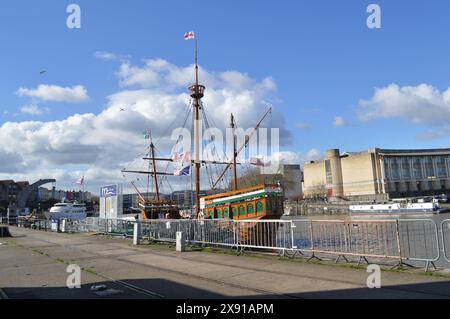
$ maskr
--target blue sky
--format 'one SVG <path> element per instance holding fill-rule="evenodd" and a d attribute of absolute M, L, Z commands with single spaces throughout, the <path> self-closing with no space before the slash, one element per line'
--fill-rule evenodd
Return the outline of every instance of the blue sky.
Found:
<path fill-rule="evenodd" d="M 74 114 L 101 113 L 107 106 L 109 96 L 123 90 L 118 81 L 119 61 L 105 61 L 94 57 L 94 52 L 109 52 L 126 57 L 131 65 L 140 66 L 143 60 L 160 58 L 182 68 L 192 63 L 192 45 L 183 40 L 184 32 L 194 30 L 200 42 L 200 65 L 211 72 L 239 71 L 258 82 L 271 77 L 278 89 L 268 97 L 277 111 L 284 116 L 286 128 L 292 135 L 292 143 L 281 148 L 286 151 L 306 153 L 313 148 L 322 152 L 329 148 L 356 151 L 372 147 L 393 148 L 417 148 L 448 147 L 450 130 L 445 122 L 446 114 L 438 114 L 450 104 L 445 104 L 445 94 L 449 87 L 450 55 L 450 2 L 446 0 L 383 1 L 379 0 L 313 1 L 195 1 L 103 1 L 18 0 L 2 2 L 0 13 L 0 38 L 2 42 L 0 54 L 0 127 L 8 122 L 40 121 L 47 122 L 66 119 Z M 81 103 L 42 101 L 16 94 L 19 88 L 35 89 L 41 84 L 71 87 L 82 85 L 90 97 Z M 402 106 L 398 111 L 390 112 L 389 107 L 397 108 L 387 100 L 370 103 L 371 116 L 365 116 L 360 101 L 373 99 L 376 88 L 387 88 L 392 83 L 399 88 L 412 87 L 398 102 Z M 82 29 L 74 30 L 66 28 L 66 7 L 71 3 L 78 3 L 82 10 Z M 375 3 L 381 6 L 382 29 L 367 29 L 367 5 Z M 439 103 L 435 98 L 414 100 L 420 84 L 425 84 L 444 100 Z M 40 115 L 20 113 L 21 107 L 35 103 L 46 112 Z M 429 119 L 421 121 L 419 109 L 427 112 L 430 106 Z M 332 127 L 337 116 L 341 118 L 339 127 Z M 50 163 L 48 167 L 57 168 L 58 163 Z M 417 113 L 419 118 L 412 118 L 411 113 Z M 42 70 L 48 71 L 43 75 L 38 74 Z"/>

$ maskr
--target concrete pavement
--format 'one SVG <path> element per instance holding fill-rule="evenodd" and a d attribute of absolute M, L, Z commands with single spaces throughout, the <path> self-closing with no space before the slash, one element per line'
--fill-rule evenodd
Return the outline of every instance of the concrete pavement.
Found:
<path fill-rule="evenodd" d="M 330 265 L 323 265 L 270 258 L 190 251 L 182 253 L 176 253 L 174 248 L 155 246 L 132 246 L 130 240 L 106 238 L 87 234 L 63 234 L 49 233 L 18 228 L 10 228 L 13 238 L 0 238 L 0 287 L 9 298 L 37 298 L 41 299 L 54 298 L 150 298 L 154 299 L 167 298 L 188 299 L 207 298 L 217 299 L 230 298 L 431 298 L 450 298 L 450 278 L 399 272 L 382 272 L 382 289 L 367 289 L 366 284 L 368 273 L 363 269 L 355 269 Z M 76 264 L 84 269 L 81 277 L 82 289 L 67 289 L 66 284 L 68 274 L 66 270 L 68 264 Z M 102 297 L 90 290 L 91 286 L 103 283 L 115 293 Z"/>

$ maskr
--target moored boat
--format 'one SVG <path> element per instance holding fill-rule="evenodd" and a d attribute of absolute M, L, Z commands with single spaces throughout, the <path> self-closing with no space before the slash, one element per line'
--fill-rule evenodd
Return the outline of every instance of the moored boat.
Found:
<path fill-rule="evenodd" d="M 48 220 L 54 220 L 65 219 L 78 220 L 85 219 L 87 216 L 86 208 L 84 204 L 64 202 L 62 202 L 54 205 L 49 211 L 44 213 L 44 214 Z"/>
<path fill-rule="evenodd" d="M 441 207 L 438 202 L 422 203 L 394 203 L 384 204 L 362 205 L 351 205 L 349 208 L 350 215 L 355 216 L 386 215 L 421 215 L 438 214 L 444 211 Z"/>

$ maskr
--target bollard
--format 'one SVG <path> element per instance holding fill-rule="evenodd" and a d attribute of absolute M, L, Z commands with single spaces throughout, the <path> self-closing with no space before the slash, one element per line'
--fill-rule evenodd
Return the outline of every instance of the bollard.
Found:
<path fill-rule="evenodd" d="M 137 221 L 134 223 L 133 240 L 133 245 L 140 245 L 141 229 L 141 223 Z"/>
<path fill-rule="evenodd" d="M 184 252 L 185 250 L 186 243 L 185 234 L 184 232 L 177 232 L 176 235 L 176 251 L 179 252 Z"/>

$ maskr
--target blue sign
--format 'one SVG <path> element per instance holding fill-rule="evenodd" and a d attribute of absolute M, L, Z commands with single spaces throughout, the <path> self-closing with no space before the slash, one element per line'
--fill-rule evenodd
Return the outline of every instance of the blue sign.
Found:
<path fill-rule="evenodd" d="M 100 195 L 100 197 L 106 198 L 110 197 L 117 196 L 117 185 L 112 185 L 110 186 L 106 186 L 101 188 Z"/>

